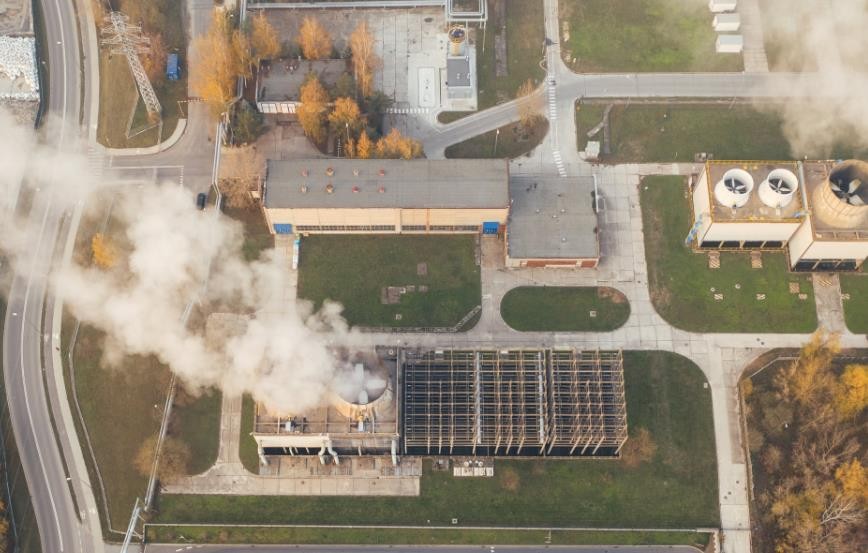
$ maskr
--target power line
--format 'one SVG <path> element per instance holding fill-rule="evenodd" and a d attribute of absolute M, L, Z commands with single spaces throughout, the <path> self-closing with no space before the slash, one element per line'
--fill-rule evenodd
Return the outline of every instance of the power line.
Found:
<path fill-rule="evenodd" d="M 141 27 L 129 24 L 129 17 L 117 11 L 112 11 L 106 18 L 106 24 L 100 29 L 103 37 L 100 41 L 101 45 L 111 47 L 111 53 L 125 55 L 141 96 L 150 115 L 161 116 L 161 105 L 139 58 L 139 54 L 150 53 L 150 39 L 142 34 Z"/>

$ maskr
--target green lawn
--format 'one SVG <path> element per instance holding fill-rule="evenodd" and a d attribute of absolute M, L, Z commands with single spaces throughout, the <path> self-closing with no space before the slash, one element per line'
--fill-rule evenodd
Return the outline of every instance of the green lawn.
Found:
<path fill-rule="evenodd" d="M 614 163 L 637 162 L 692 162 L 695 153 L 704 152 L 713 154 L 716 159 L 739 159 L 778 160 L 807 158 L 816 159 L 859 157 L 868 154 L 868 149 L 863 146 L 838 144 L 831 153 L 822 151 L 805 151 L 793 152 L 783 133 L 782 117 L 768 110 L 742 104 L 653 104 L 615 105 L 610 113 L 610 135 L 611 153 L 601 158 L 603 162 Z M 596 103 L 577 103 L 576 115 L 577 137 L 577 150 L 583 151 L 588 140 L 587 133 L 601 121 L 605 105 Z M 601 130 L 592 139 L 602 142 Z"/>
<path fill-rule="evenodd" d="M 451 529 L 447 530 L 425 529 L 414 530 L 404 529 L 376 529 L 243 527 L 239 528 L 214 526 L 210 527 L 186 526 L 148 526 L 148 542 L 176 543 L 180 541 L 188 543 L 298 544 L 397 544 L 418 545 L 433 544 L 456 545 L 510 545 L 522 544 L 543 546 L 549 543 L 553 545 L 692 545 L 700 547 L 707 545 L 708 535 L 693 532 L 567 531 L 536 531 L 502 530 L 492 531 Z"/>
<path fill-rule="evenodd" d="M 623 325 L 629 317 L 630 307 L 626 297 L 620 291 L 607 287 L 549 287 L 525 286 L 512 289 L 502 299 L 500 307 L 502 318 L 512 328 L 521 331 L 591 331 L 596 332 L 613 330 Z M 590 316 L 592 310 L 596 313 L 594 317 Z"/>
<path fill-rule="evenodd" d="M 246 208 L 231 208 L 224 205 L 222 211 L 224 215 L 242 224 L 244 233 L 244 241 L 242 247 L 242 252 L 245 260 L 250 261 L 258 259 L 263 251 L 274 247 L 274 236 L 270 232 L 261 209 L 257 205 L 252 205 Z"/>
<path fill-rule="evenodd" d="M 481 301 L 480 267 L 475 263 L 475 235 L 416 236 L 412 235 L 316 235 L 303 238 L 300 253 L 298 297 L 312 300 L 318 308 L 326 298 L 344 304 L 344 316 L 351 325 L 405 327 L 448 327 L 456 324 Z M 398 304 L 382 304 L 383 287 L 397 287 L 416 286 L 415 290 L 401 295 Z M 419 275 L 418 264 L 427 263 L 427 275 Z M 428 286 L 427 292 L 420 291 L 419 286 Z"/>
<path fill-rule="evenodd" d="M 250 395 L 244 395 L 242 402 L 242 411 L 239 444 L 239 455 L 242 463 L 248 471 L 258 475 L 259 469 L 259 460 L 257 444 L 251 435 L 253 428 L 255 417 L 255 403 L 253 399 Z"/>
<path fill-rule="evenodd" d="M 218 453 L 220 434 L 220 417 L 222 393 L 218 390 L 210 389 L 190 401 L 175 405 L 173 417 L 176 426 L 169 429 L 190 447 L 192 455 L 188 470 L 189 474 L 199 474 L 207 470 L 216 462 Z"/>
<path fill-rule="evenodd" d="M 784 254 L 763 252 L 763 269 L 751 269 L 748 253 L 721 253 L 721 269 L 708 269 L 707 255 L 696 253 L 683 243 L 692 223 L 692 211 L 688 203 L 686 182 L 680 177 L 646 177 L 640 185 L 640 191 L 648 275 L 651 298 L 657 312 L 672 325 L 687 330 L 699 332 L 812 332 L 818 325 L 810 275 L 788 273 Z M 789 293 L 789 282 L 799 282 L 801 292 L 807 294 L 806 300 L 799 300 L 798 295 Z M 715 301 L 714 293 L 723 293 L 723 301 Z M 763 302 L 756 299 L 758 293 L 767 295 Z"/>
<path fill-rule="evenodd" d="M 574 71 L 585 73 L 596 72 L 634 72 L 741 71 L 743 67 L 742 55 L 736 54 L 716 54 L 715 49 L 716 34 L 711 26 L 712 16 L 705 2 L 673 2 L 661 0 L 560 0 L 561 40 L 564 58 Z M 568 31 L 563 28 L 566 22 Z"/>
<path fill-rule="evenodd" d="M 862 272 L 855 274 L 840 274 L 840 280 L 842 293 L 849 294 L 850 298 L 843 301 L 845 320 L 848 328 L 852 333 L 868 334 L 868 274 L 864 273 L 864 267 Z"/>
<path fill-rule="evenodd" d="M 528 153 L 538 146 L 546 136 L 549 127 L 548 120 L 540 117 L 529 130 L 525 130 L 523 126 L 518 123 L 510 124 L 502 127 L 496 131 L 491 131 L 446 148 L 445 152 L 446 158 L 469 158 L 473 159 L 486 158 L 516 158 Z"/>
<path fill-rule="evenodd" d="M 478 110 L 480 111 L 515 98 L 518 90 L 529 78 L 536 84 L 541 83 L 545 76 L 545 70 L 539 65 L 543 58 L 543 46 L 545 37 L 544 22 L 544 0 L 501 0 L 506 6 L 507 76 L 497 77 L 495 63 L 495 38 L 496 30 L 492 21 L 494 10 L 493 6 L 494 0 L 488 0 L 488 10 L 489 16 L 488 29 L 483 33 L 482 29 L 475 29 L 476 43 L 478 91 Z M 448 123 L 474 112 L 443 112 L 438 117 L 439 122 Z"/>
<path fill-rule="evenodd" d="M 427 461 L 421 485 L 421 497 L 335 497 L 162 495 L 158 523 L 342 524 L 416 524 L 449 525 L 454 516 L 462 525 L 547 525 L 690 528 L 719 525 L 716 462 L 710 391 L 702 386 L 706 381 L 701 371 L 686 358 L 667 352 L 626 352 L 625 373 L 628 421 L 632 432 L 641 427 L 648 428 L 658 449 L 653 460 L 630 469 L 620 460 L 496 460 L 495 478 L 464 479 L 452 477 L 450 472 L 432 472 Z M 518 488 L 511 491 L 506 488 L 518 479 Z"/>

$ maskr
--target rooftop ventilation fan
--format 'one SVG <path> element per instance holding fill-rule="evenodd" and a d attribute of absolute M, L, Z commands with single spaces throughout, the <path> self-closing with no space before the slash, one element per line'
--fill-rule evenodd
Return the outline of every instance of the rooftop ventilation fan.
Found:
<path fill-rule="evenodd" d="M 856 206 L 865 205 L 865 202 L 861 196 L 859 190 L 863 183 L 860 179 L 854 179 L 846 183 L 842 180 L 829 180 L 830 187 L 835 196 L 848 204 Z"/>
<path fill-rule="evenodd" d="M 740 195 L 748 193 L 749 191 L 747 184 L 736 178 L 725 178 L 724 181 L 724 185 L 727 191 Z"/>
<path fill-rule="evenodd" d="M 774 177 L 768 179 L 769 186 L 772 191 L 782 194 L 790 194 L 793 190 L 793 186 L 787 181 L 780 177 Z"/>

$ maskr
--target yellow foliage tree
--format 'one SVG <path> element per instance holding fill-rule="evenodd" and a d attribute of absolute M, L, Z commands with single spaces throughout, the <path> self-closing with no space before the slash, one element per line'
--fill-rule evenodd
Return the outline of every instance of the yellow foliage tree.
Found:
<path fill-rule="evenodd" d="M 333 111 L 328 116 L 329 122 L 334 132 L 340 132 L 347 128 L 351 134 L 355 134 L 364 127 L 365 121 L 358 105 L 353 99 L 344 97 L 335 100 Z"/>
<path fill-rule="evenodd" d="M 352 138 L 346 140 L 344 147 L 344 156 L 348 158 L 352 158 L 356 157 L 356 153 L 355 142 Z"/>
<path fill-rule="evenodd" d="M 822 399 L 835 383 L 831 370 L 831 362 L 840 350 L 839 340 L 836 335 L 826 333 L 822 331 L 817 331 L 802 349 L 797 360 L 783 370 L 775 379 L 778 390 L 784 399 L 791 400 L 803 406 L 811 405 Z"/>
<path fill-rule="evenodd" d="M 297 110 L 297 116 L 304 132 L 314 143 L 321 143 L 325 140 L 326 134 L 325 122 L 326 118 L 326 109 L 329 99 L 328 93 L 315 75 L 311 74 L 300 89 L 300 105 Z"/>
<path fill-rule="evenodd" d="M 101 268 L 106 269 L 113 267 L 116 261 L 116 255 L 113 247 L 101 233 L 97 233 L 92 237 L 91 246 L 93 263 Z"/>
<path fill-rule="evenodd" d="M 234 97 L 236 79 L 242 70 L 236 49 L 233 45 L 232 34 L 226 17 L 215 11 L 209 31 L 194 38 L 191 47 L 190 84 L 195 94 L 209 104 L 216 115 L 223 112 Z"/>
<path fill-rule="evenodd" d="M 863 506 L 868 507 L 868 472 L 858 459 L 852 459 L 849 463 L 845 463 L 838 468 L 835 473 L 835 478 L 841 488 L 841 492 L 844 497 L 851 498 L 858 500 Z"/>
<path fill-rule="evenodd" d="M 301 49 L 304 57 L 309 60 L 317 60 L 326 58 L 331 54 L 332 48 L 332 41 L 329 34 L 316 18 L 308 16 L 305 17 L 299 30 L 299 35 L 297 38 L 297 42 Z"/>
<path fill-rule="evenodd" d="M 374 151 L 374 145 L 367 134 L 366 130 L 362 130 L 356 145 L 356 157 L 363 159 L 371 158 Z"/>
<path fill-rule="evenodd" d="M 253 73 L 253 67 L 254 61 L 250 37 L 240 29 L 237 29 L 232 32 L 231 45 L 233 51 L 233 55 L 237 64 L 237 71 L 238 75 L 247 79 L 251 78 Z"/>
<path fill-rule="evenodd" d="M 407 160 L 421 157 L 423 152 L 421 143 L 411 138 L 403 136 L 398 129 L 393 127 L 388 135 L 381 138 L 377 143 L 376 149 L 377 157 L 394 159 L 401 158 Z"/>
<path fill-rule="evenodd" d="M 257 67 L 262 61 L 275 58 L 280 53 L 280 41 L 276 31 L 265 16 L 263 11 L 261 11 L 251 19 L 250 38 L 253 54 Z"/>
<path fill-rule="evenodd" d="M 851 417 L 857 415 L 868 406 L 868 365 L 848 365 L 841 376 L 835 392 L 834 403 L 836 410 L 841 417 Z"/>
<path fill-rule="evenodd" d="M 349 37 L 349 45 L 351 50 L 356 83 L 359 91 L 364 98 L 373 94 L 373 74 L 380 67 L 381 61 L 375 52 L 375 41 L 366 21 L 361 21 Z"/>

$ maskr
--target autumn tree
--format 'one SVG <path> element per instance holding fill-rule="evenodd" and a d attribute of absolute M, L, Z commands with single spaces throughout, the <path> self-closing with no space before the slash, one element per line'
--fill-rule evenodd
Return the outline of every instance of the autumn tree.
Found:
<path fill-rule="evenodd" d="M 113 246 L 102 233 L 97 233 L 92 237 L 91 244 L 92 258 L 95 265 L 103 269 L 108 269 L 114 266 L 116 262 L 116 254 Z"/>
<path fill-rule="evenodd" d="M 316 18 L 308 16 L 303 19 L 297 39 L 296 39 L 304 57 L 309 60 L 318 60 L 327 58 L 332 53 L 332 41 L 329 34 Z"/>
<path fill-rule="evenodd" d="M 215 12 L 209 31 L 194 38 L 191 47 L 190 84 L 195 94 L 209 104 L 215 114 L 224 112 L 235 95 L 235 85 L 237 77 L 243 72 L 236 47 L 233 43 L 232 34 L 227 18 L 219 12 Z"/>
<path fill-rule="evenodd" d="M 252 198 L 251 191 L 257 190 L 260 180 L 264 176 L 266 163 L 264 157 L 252 146 L 225 148 L 220 163 L 220 190 L 228 207 L 235 208 L 243 208 L 251 206 Z"/>
<path fill-rule="evenodd" d="M 187 474 L 189 463 L 191 459 L 191 451 L 185 442 L 173 437 L 167 436 L 163 439 L 157 476 L 162 480 L 171 480 Z M 143 442 L 136 454 L 134 460 L 134 466 L 139 473 L 144 476 L 150 476 L 153 464 L 157 440 L 157 436 L 152 436 Z"/>
<path fill-rule="evenodd" d="M 258 67 L 263 60 L 273 59 L 280 53 L 281 47 L 280 41 L 276 31 L 264 14 L 264 11 L 261 11 L 251 19 L 250 28 L 250 39 L 254 61 Z"/>
<path fill-rule="evenodd" d="M 233 51 L 233 55 L 236 65 L 237 75 L 246 79 L 252 78 L 253 72 L 254 60 L 250 37 L 242 29 L 236 29 L 232 32 L 231 39 L 231 47 Z"/>
<path fill-rule="evenodd" d="M 382 158 L 398 159 L 399 158 L 407 160 L 417 158 L 422 156 L 423 152 L 421 143 L 416 140 L 402 135 L 398 129 L 393 127 L 388 135 L 384 136 L 377 142 L 376 149 L 377 157 Z"/>
<path fill-rule="evenodd" d="M 856 416 L 868 406 L 868 365 L 848 365 L 842 374 L 836 387 L 834 401 L 835 408 L 839 415 L 844 418 Z"/>
<path fill-rule="evenodd" d="M 820 330 L 814 333 L 810 341 L 801 349 L 798 359 L 785 368 L 775 379 L 775 384 L 782 399 L 796 403 L 799 407 L 807 407 L 815 404 L 828 392 L 834 384 L 834 377 L 831 371 L 831 362 L 841 349 L 837 336 Z"/>
<path fill-rule="evenodd" d="M 326 111 L 329 100 L 328 93 L 314 73 L 311 73 L 300 89 L 300 104 L 297 109 L 297 116 L 304 132 L 313 142 L 320 144 L 326 139 Z"/>
<path fill-rule="evenodd" d="M 381 61 L 375 52 L 375 43 L 373 35 L 368 26 L 367 22 L 362 20 L 349 37 L 349 46 L 351 51 L 356 83 L 360 94 L 364 97 L 370 96 L 374 93 L 373 82 L 374 72 L 380 67 Z"/>
<path fill-rule="evenodd" d="M 362 130 L 356 143 L 355 148 L 355 157 L 362 159 L 370 159 L 375 152 L 375 147 L 373 143 L 370 139 L 366 131 Z"/>
<path fill-rule="evenodd" d="M 542 117 L 539 112 L 540 104 L 539 99 L 534 94 L 536 87 L 531 79 L 527 79 L 519 88 L 517 91 L 519 120 L 522 127 L 526 129 L 532 128 Z"/>
<path fill-rule="evenodd" d="M 344 132 L 345 130 L 353 135 L 357 134 L 365 125 L 365 120 L 361 113 L 359 106 L 352 98 L 338 98 L 334 104 L 333 110 L 329 113 L 328 118 L 331 128 L 333 132 Z"/>
<path fill-rule="evenodd" d="M 639 427 L 635 429 L 634 435 L 630 436 L 622 448 L 621 455 L 624 462 L 628 467 L 635 467 L 642 463 L 652 460 L 657 450 L 657 446 L 649 430 L 643 427 Z"/>

